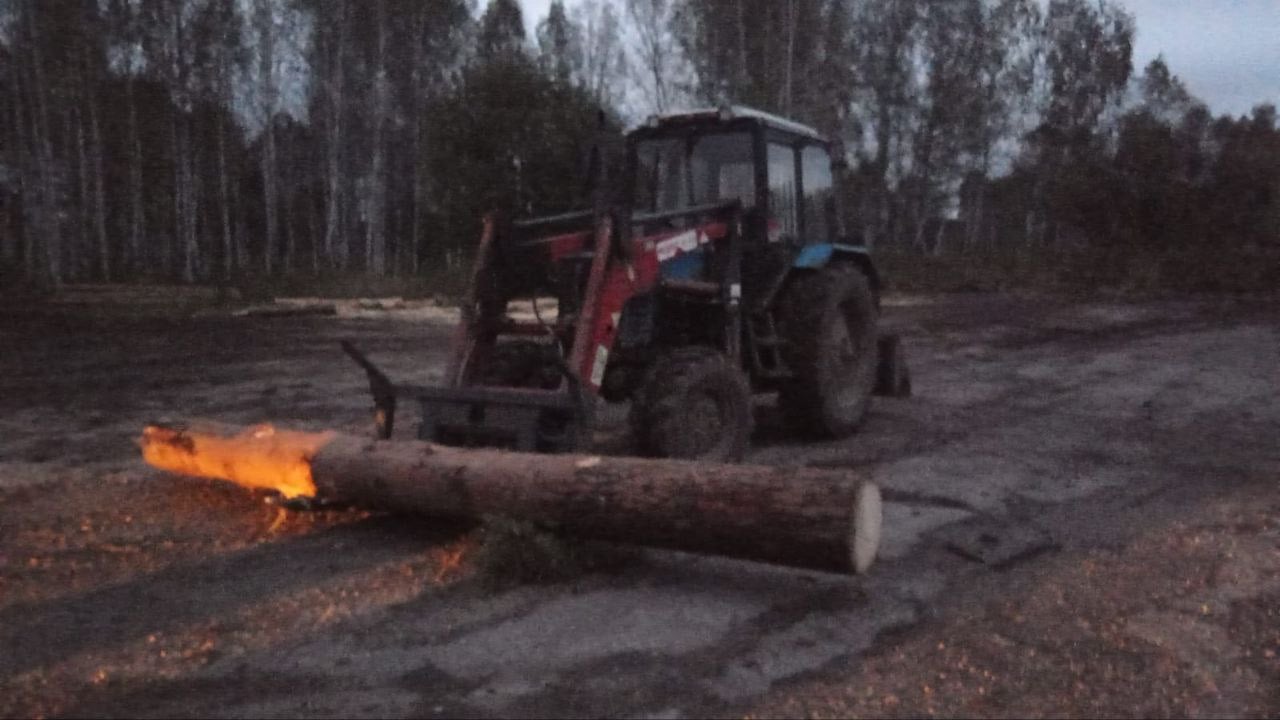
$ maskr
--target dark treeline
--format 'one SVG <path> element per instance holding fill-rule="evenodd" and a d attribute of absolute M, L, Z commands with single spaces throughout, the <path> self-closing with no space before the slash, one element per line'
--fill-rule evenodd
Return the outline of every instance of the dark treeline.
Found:
<path fill-rule="evenodd" d="M 333 274 L 406 275 L 457 262 L 487 206 L 511 202 L 518 189 L 515 159 L 526 206 L 565 210 L 579 198 L 577 162 L 597 127 L 597 103 L 581 84 L 547 71 L 528 47 L 517 3 L 498 2 L 478 19 L 464 0 L 10 0 L 0 48 L 0 90 L 5 98 L 0 173 L 4 235 L 0 255 L 6 278 L 20 277 L 44 285 L 81 281 L 152 280 L 206 282 Z"/>
<path fill-rule="evenodd" d="M 447 276 L 464 260 L 485 209 L 496 206 L 551 213 L 584 202 L 583 161 L 603 110 L 610 132 L 651 112 L 732 100 L 814 124 L 843 143 L 851 165 L 843 183 L 848 226 L 889 255 L 1005 268 L 1054 266 L 1082 281 L 1235 289 L 1275 285 L 1280 259 L 1280 134 L 1273 105 L 1259 105 L 1248 117 L 1214 117 L 1159 59 L 1138 72 L 1132 64 L 1133 20 L 1118 3 L 1089 0 L 588 0 L 553 6 L 528 38 L 518 2 L 511 0 L 214 0 L 0 0 L 0 281 L 47 287 L 82 281 L 281 282 L 303 278 Z"/>

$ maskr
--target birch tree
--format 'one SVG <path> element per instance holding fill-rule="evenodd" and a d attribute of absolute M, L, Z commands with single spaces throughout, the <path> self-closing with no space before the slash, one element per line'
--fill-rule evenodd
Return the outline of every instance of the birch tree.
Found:
<path fill-rule="evenodd" d="M 628 64 L 632 81 L 640 90 L 649 111 L 659 113 L 669 112 L 684 97 L 693 83 L 688 62 L 673 31 L 676 15 L 673 0 L 627 0 L 626 6 L 632 37 L 630 54 L 634 60 Z"/>
<path fill-rule="evenodd" d="M 255 0 L 254 11 L 254 24 L 257 35 L 257 73 L 256 80 L 258 92 L 257 106 L 261 129 L 261 154 L 259 165 L 262 190 L 263 224 L 263 269 L 268 276 L 274 273 L 278 256 L 278 195 L 277 152 L 274 123 L 278 99 L 276 68 L 276 26 L 275 3 L 271 0 Z"/>

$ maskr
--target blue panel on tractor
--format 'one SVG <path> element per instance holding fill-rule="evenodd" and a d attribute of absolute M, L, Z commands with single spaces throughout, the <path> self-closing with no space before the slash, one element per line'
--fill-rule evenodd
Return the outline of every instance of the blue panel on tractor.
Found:
<path fill-rule="evenodd" d="M 793 268 L 817 269 L 824 267 L 829 263 L 834 255 L 839 254 L 843 256 L 854 255 L 867 255 L 867 249 L 863 246 L 856 245 L 823 243 L 807 246 L 802 250 L 793 262 Z"/>
<path fill-rule="evenodd" d="M 706 261 L 705 253 L 698 249 L 698 251 L 682 254 L 660 264 L 660 273 L 663 278 L 684 280 L 695 279 L 702 277 Z"/>
<path fill-rule="evenodd" d="M 800 253 L 793 262 L 793 267 L 798 268 L 820 268 L 827 265 L 834 251 L 834 245 L 825 243 L 806 246 Z"/>

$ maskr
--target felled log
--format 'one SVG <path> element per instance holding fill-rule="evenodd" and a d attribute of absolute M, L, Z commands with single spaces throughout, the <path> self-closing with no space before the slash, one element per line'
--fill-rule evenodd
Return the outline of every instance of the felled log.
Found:
<path fill-rule="evenodd" d="M 728 556 L 822 570 L 862 573 L 872 564 L 880 541 L 881 503 L 878 487 L 844 472 L 581 455 L 541 455 L 449 447 L 418 441 L 375 441 L 334 434 L 301 436 L 290 450 L 282 450 L 282 435 L 256 430 L 229 438 L 149 427 L 141 442 L 147 462 L 170 471 L 236 481 L 233 471 L 238 465 L 255 469 L 250 485 L 262 487 L 262 467 L 279 464 L 281 476 L 293 477 L 290 488 L 305 487 L 297 472 L 309 473 L 315 497 L 383 511 L 445 517 L 479 518 L 496 515 L 534 522 L 565 535 Z"/>

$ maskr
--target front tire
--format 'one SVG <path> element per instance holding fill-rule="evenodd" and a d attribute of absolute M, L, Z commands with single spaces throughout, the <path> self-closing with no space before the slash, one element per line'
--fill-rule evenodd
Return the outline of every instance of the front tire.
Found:
<path fill-rule="evenodd" d="M 647 456 L 724 462 L 741 460 L 748 446 L 753 422 L 750 386 L 745 374 L 723 354 L 709 347 L 685 347 L 668 352 L 653 363 L 633 401 L 630 417 L 632 431 L 641 452 Z"/>
<path fill-rule="evenodd" d="M 877 378 L 877 307 L 868 279 L 860 270 L 850 266 L 832 266 L 792 283 L 782 301 L 783 334 L 788 342 L 783 355 L 794 376 L 780 389 L 779 407 L 791 425 L 812 436 L 829 439 L 842 438 L 855 432 L 865 418 Z"/>

